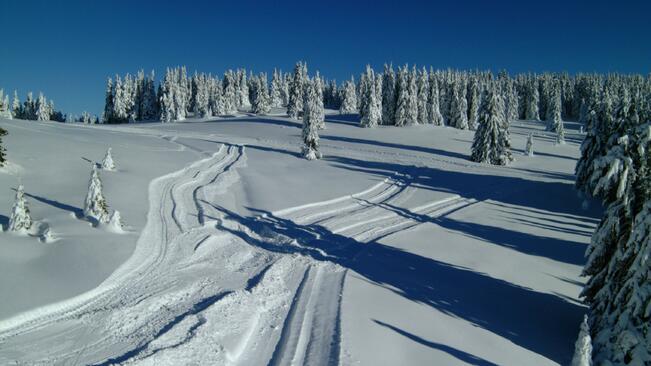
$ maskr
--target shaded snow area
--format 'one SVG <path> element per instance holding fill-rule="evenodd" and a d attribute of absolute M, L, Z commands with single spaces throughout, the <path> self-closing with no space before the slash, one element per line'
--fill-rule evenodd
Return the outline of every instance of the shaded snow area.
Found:
<path fill-rule="evenodd" d="M 11 164 L 0 171 L 0 224 L 6 226 L 17 186 L 21 183 L 36 226 L 49 228 L 50 239 L 4 232 L 0 236 L 0 364 L 59 365 L 529 365 L 568 364 L 585 308 L 578 300 L 584 251 L 597 221 L 599 207 L 583 208 L 573 188 L 573 171 L 581 138 L 572 122 L 567 124 L 566 145 L 556 145 L 543 123 L 518 121 L 510 128 L 516 161 L 508 167 L 496 167 L 469 162 L 473 132 L 433 126 L 360 128 L 349 117 L 328 114 L 326 130 L 320 131 L 322 160 L 308 161 L 300 157 L 301 124 L 280 116 L 260 117 L 241 115 L 231 118 L 110 126 L 87 126 L 0 119 L 0 124 L 10 134 L 4 139 Z M 100 164 L 109 146 L 116 166 L 114 171 L 98 170 L 110 212 L 118 210 L 125 227 L 95 226 L 81 216 L 92 164 Z M 534 132 L 534 157 L 525 156 L 524 149 L 528 133 Z"/>

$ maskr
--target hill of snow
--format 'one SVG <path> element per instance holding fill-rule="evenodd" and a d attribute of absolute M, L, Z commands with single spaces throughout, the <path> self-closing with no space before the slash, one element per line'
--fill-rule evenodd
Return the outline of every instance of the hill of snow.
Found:
<path fill-rule="evenodd" d="M 235 365 L 268 364 L 354 364 L 371 365 L 424 364 L 539 365 L 568 363 L 585 309 L 577 299 L 583 280 L 580 276 L 586 245 L 597 222 L 598 206 L 584 211 L 573 187 L 573 172 L 581 137 L 572 123 L 566 123 L 568 145 L 557 145 L 542 123 L 518 121 L 510 128 L 516 161 L 508 167 L 487 166 L 468 161 L 473 132 L 432 126 L 361 128 L 347 116 L 327 115 L 327 129 L 320 132 L 323 160 L 310 161 L 300 158 L 300 123 L 279 116 L 259 117 L 246 115 L 168 124 L 153 123 L 110 126 L 90 126 L 16 120 L 0 120 L 9 133 L 4 139 L 11 164 L 0 172 L 0 223 L 6 226 L 17 185 L 23 183 L 33 218 L 53 231 L 54 241 L 0 232 L 0 364 L 214 364 Z M 125 235 L 94 227 L 80 217 L 92 163 L 99 162 L 111 146 L 117 171 L 99 171 L 110 208 L 119 210 L 127 226 Z M 535 130 L 534 157 L 524 156 L 526 135 Z"/>

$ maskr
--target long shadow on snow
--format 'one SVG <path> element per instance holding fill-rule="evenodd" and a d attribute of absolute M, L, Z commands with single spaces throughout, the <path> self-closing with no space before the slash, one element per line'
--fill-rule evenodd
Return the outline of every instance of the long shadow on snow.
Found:
<path fill-rule="evenodd" d="M 466 269 L 404 251 L 378 242 L 361 243 L 351 238 L 336 234 L 319 225 L 299 225 L 289 220 L 274 216 L 271 212 L 249 208 L 260 215 L 255 217 L 245 217 L 217 205 L 213 204 L 223 215 L 256 233 L 255 237 L 246 232 L 218 225 L 220 229 L 230 232 L 252 245 L 271 251 L 285 253 L 299 253 L 310 256 L 317 260 L 328 260 L 354 271 L 375 284 L 418 303 L 430 306 L 451 316 L 458 317 L 507 339 L 518 345 L 549 358 L 561 364 L 567 363 L 571 355 L 573 339 L 576 335 L 576 325 L 580 322 L 584 312 L 584 308 L 551 294 L 540 293 Z M 297 241 L 279 240 L 277 233 Z"/>
<path fill-rule="evenodd" d="M 467 155 L 433 148 L 412 145 L 408 145 L 379 141 L 339 136 L 323 135 L 319 139 L 334 141 L 352 143 L 356 143 L 384 147 L 407 150 L 438 155 L 468 160 L 469 156 Z"/>
<path fill-rule="evenodd" d="M 32 198 L 40 202 L 72 213 L 78 218 L 83 217 L 83 210 L 80 208 L 63 203 L 58 201 L 52 200 L 39 196 L 25 192 L 25 196 Z"/>
<path fill-rule="evenodd" d="M 429 341 L 422 338 L 416 335 L 394 326 L 375 319 L 372 320 L 379 325 L 390 329 L 403 336 L 411 340 L 430 348 L 442 351 L 458 359 L 458 360 L 468 364 L 482 366 L 497 366 L 496 364 L 468 353 L 446 345 Z"/>
<path fill-rule="evenodd" d="M 257 117 L 240 117 L 226 118 L 214 119 L 201 122 L 199 123 L 224 123 L 233 122 L 237 123 L 266 124 L 272 124 L 281 126 L 286 127 L 299 128 L 303 127 L 301 122 L 294 122 L 283 119 L 268 118 L 255 116 Z"/>
<path fill-rule="evenodd" d="M 414 186 L 437 191 L 456 193 L 466 198 L 471 198 L 481 201 L 488 199 L 508 204 L 519 206 L 523 209 L 530 208 L 554 215 L 561 214 L 577 216 L 578 219 L 584 218 L 588 221 L 601 215 L 597 207 L 590 210 L 582 210 L 572 183 L 532 181 L 524 178 L 445 170 L 430 167 L 407 165 L 391 162 L 369 161 L 346 157 L 336 156 L 328 156 L 323 158 L 341 168 L 375 175 L 384 178 L 393 176 L 394 172 L 403 172 L 409 174 Z M 503 167 L 498 167 L 495 169 L 510 169 Z"/>

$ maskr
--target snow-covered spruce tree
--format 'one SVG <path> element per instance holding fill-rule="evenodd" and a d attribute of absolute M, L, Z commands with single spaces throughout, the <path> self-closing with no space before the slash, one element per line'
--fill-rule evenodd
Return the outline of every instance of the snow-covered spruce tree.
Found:
<path fill-rule="evenodd" d="M 468 129 L 467 104 L 465 94 L 465 83 L 461 80 L 456 80 L 452 90 L 453 91 L 450 107 L 450 118 L 449 125 L 458 129 L 464 130 Z"/>
<path fill-rule="evenodd" d="M 22 117 L 27 120 L 36 120 L 36 103 L 33 98 L 33 94 L 30 90 L 27 95 L 23 108 L 23 113 Z"/>
<path fill-rule="evenodd" d="M 9 102 L 9 96 L 4 94 L 4 90 L 0 88 L 0 118 L 11 119 L 12 119 L 13 115 L 12 114 L 12 110 L 11 106 Z"/>
<path fill-rule="evenodd" d="M 361 74 L 357 92 L 360 121 L 363 120 L 369 111 L 369 104 L 370 90 L 374 84 L 375 76 L 374 70 L 367 63 L 365 72 Z"/>
<path fill-rule="evenodd" d="M 503 103 L 497 91 L 490 89 L 486 98 L 482 102 L 479 114 L 479 124 L 473 140 L 471 156 L 472 161 L 497 165 L 508 165 L 513 159 L 510 149 L 510 142 L 507 123 L 504 119 Z"/>
<path fill-rule="evenodd" d="M 304 92 L 303 90 L 306 83 L 305 77 L 307 76 L 303 74 L 304 67 L 300 61 L 295 66 L 293 75 L 291 83 L 289 89 L 289 101 L 287 107 L 287 113 L 290 118 L 294 119 L 298 119 L 303 108 Z"/>
<path fill-rule="evenodd" d="M 204 73 L 193 78 L 194 80 L 194 87 L 196 91 L 194 103 L 194 109 L 195 117 L 210 117 L 209 92 L 209 88 L 207 76 Z"/>
<path fill-rule="evenodd" d="M 439 90 L 438 84 L 438 80 L 435 73 L 430 69 L 429 80 L 429 86 L 430 90 L 428 96 L 428 123 L 439 126 L 443 126 L 443 117 L 440 111 Z"/>
<path fill-rule="evenodd" d="M 571 366 L 592 366 L 592 346 L 590 332 L 587 315 L 585 315 L 580 327 L 580 331 L 577 340 L 575 344 L 575 351 L 572 360 Z"/>
<path fill-rule="evenodd" d="M 322 130 L 326 128 L 325 121 L 324 94 L 323 93 L 324 88 L 323 82 L 318 71 L 317 71 L 314 78 L 315 89 L 317 101 L 315 106 L 316 110 L 317 121 L 316 121 L 318 129 Z"/>
<path fill-rule="evenodd" d="M 3 144 L 2 137 L 8 134 L 8 132 L 4 129 L 0 127 L 0 167 L 3 167 L 6 163 L 6 150 L 3 146 Z"/>
<path fill-rule="evenodd" d="M 305 98 L 303 104 L 304 109 L 303 118 L 303 126 L 302 133 L 303 143 L 302 154 L 306 159 L 310 160 L 321 159 L 321 154 L 318 150 L 319 141 L 318 130 L 318 121 L 319 117 L 317 104 L 319 103 L 316 91 L 316 87 L 315 83 L 308 81 L 305 85 Z"/>
<path fill-rule="evenodd" d="M 238 95 L 237 101 L 239 107 L 245 107 L 250 105 L 249 94 L 247 79 L 246 70 L 242 69 L 237 69 L 238 83 L 238 87 L 237 91 Z"/>
<path fill-rule="evenodd" d="M 409 89 L 408 72 L 406 66 L 398 69 L 398 73 L 396 93 L 397 93 L 397 98 L 395 115 L 395 119 L 394 126 L 404 126 L 409 124 L 409 112 L 408 114 L 409 106 Z"/>
<path fill-rule="evenodd" d="M 407 115 L 407 125 L 413 125 L 418 123 L 418 87 L 417 82 L 418 78 L 416 69 L 413 67 L 411 72 L 408 72 L 408 92 Z"/>
<path fill-rule="evenodd" d="M 469 81 L 467 89 L 468 111 L 468 126 L 470 130 L 476 130 L 477 126 L 479 105 L 480 101 L 478 82 L 476 77 L 471 77 Z"/>
<path fill-rule="evenodd" d="M 270 112 L 271 108 L 269 98 L 267 86 L 267 78 L 266 74 L 262 73 L 259 76 L 251 78 L 252 95 L 253 97 L 251 101 L 252 108 L 252 112 L 257 114 L 264 115 Z"/>
<path fill-rule="evenodd" d="M 525 119 L 530 120 L 540 120 L 539 109 L 539 97 L 538 84 L 535 76 L 531 76 L 527 86 L 526 106 L 525 113 Z"/>
<path fill-rule="evenodd" d="M 561 101 L 560 88 L 557 82 L 554 82 L 550 87 L 548 104 L 546 109 L 547 115 L 546 119 L 548 123 L 547 128 L 548 131 L 558 132 L 559 129 L 562 129 L 561 110 Z"/>
<path fill-rule="evenodd" d="M 649 305 L 651 298 L 649 287 L 649 241 L 648 207 L 651 196 L 651 175 L 649 169 L 651 162 L 648 152 L 651 147 L 651 123 L 640 126 L 630 126 L 627 134 L 621 135 L 605 156 L 595 159 L 593 177 L 596 181 L 593 196 L 602 197 L 606 209 L 602 219 L 593 235 L 587 254 L 588 259 L 582 274 L 591 276 L 582 293 L 590 307 L 594 362 L 600 365 L 607 361 L 616 365 L 645 365 L 651 363 L 651 342 Z M 627 117 L 633 121 L 637 118 L 633 113 Z"/>
<path fill-rule="evenodd" d="M 142 92 L 140 112 L 140 120 L 147 121 L 156 119 L 159 114 L 157 98 L 155 87 L 155 75 L 153 69 L 149 76 L 145 78 Z"/>
<path fill-rule="evenodd" d="M 115 92 L 112 79 L 109 77 L 107 80 L 107 85 L 105 93 L 105 104 L 103 116 L 103 123 L 113 123 L 114 100 L 115 96 Z"/>
<path fill-rule="evenodd" d="M 123 230 L 124 225 L 119 211 L 116 210 L 111 214 L 108 225 L 111 230 L 115 232 L 122 232 Z"/>
<path fill-rule="evenodd" d="M 112 155 L 112 149 L 109 147 L 104 157 L 101 165 L 103 170 L 107 170 L 112 171 L 116 169 Z"/>
<path fill-rule="evenodd" d="M 282 75 L 274 68 L 271 85 L 271 91 L 270 96 L 271 102 L 271 106 L 277 108 L 282 107 L 283 103 L 282 96 L 282 81 L 281 79 Z"/>
<path fill-rule="evenodd" d="M 382 125 L 393 125 L 395 120 L 396 96 L 396 76 L 392 65 L 384 64 L 384 72 L 382 76 Z"/>
<path fill-rule="evenodd" d="M 83 213 L 86 218 L 96 221 L 98 223 L 108 223 L 110 219 L 108 209 L 108 205 L 103 195 L 102 184 L 95 164 L 93 164 L 88 190 L 85 200 Z"/>
<path fill-rule="evenodd" d="M 37 101 L 36 118 L 39 121 L 46 121 L 50 120 L 50 111 L 49 106 L 46 99 L 42 93 L 39 93 L 39 96 Z"/>
<path fill-rule="evenodd" d="M 581 156 L 577 163 L 575 171 L 576 176 L 575 185 L 579 190 L 591 195 L 594 189 L 591 179 L 593 172 L 593 161 L 600 156 L 605 155 L 610 134 L 611 127 L 613 123 L 612 106 L 612 99 L 609 92 L 604 91 L 601 104 L 598 106 L 599 111 L 592 110 L 588 114 L 586 123 L 587 133 L 581 145 Z"/>
<path fill-rule="evenodd" d="M 14 118 L 23 118 L 22 115 L 23 115 L 22 106 L 16 90 L 14 90 L 13 100 L 12 105 L 12 113 Z"/>
<path fill-rule="evenodd" d="M 362 127 L 376 127 L 381 121 L 382 116 L 381 115 L 380 97 L 377 93 L 376 84 L 373 74 L 371 74 L 367 80 L 367 85 L 364 91 L 366 94 L 363 99 L 364 100 L 365 112 L 362 116 L 360 123 Z"/>
<path fill-rule="evenodd" d="M 354 79 L 351 79 L 351 81 L 346 81 L 342 90 L 342 103 L 340 109 L 340 114 L 352 114 L 357 112 L 357 99 Z"/>
<path fill-rule="evenodd" d="M 525 154 L 530 157 L 532 157 L 534 156 L 533 145 L 533 133 L 529 133 L 527 137 L 525 150 Z"/>
<path fill-rule="evenodd" d="M 8 225 L 8 230 L 15 232 L 27 232 L 32 226 L 32 220 L 28 206 L 26 201 L 24 197 L 24 188 L 22 184 L 18 186 L 16 192 L 15 201 L 13 205 Z"/>
<path fill-rule="evenodd" d="M 225 114 L 233 114 L 237 112 L 237 93 L 235 76 L 232 70 L 228 70 L 224 75 L 223 83 L 223 92 L 224 108 Z"/>
<path fill-rule="evenodd" d="M 429 91 L 428 74 L 424 66 L 421 71 L 418 72 L 417 79 L 417 122 L 420 124 L 424 124 L 428 123 L 428 113 L 427 104 L 429 96 Z"/>

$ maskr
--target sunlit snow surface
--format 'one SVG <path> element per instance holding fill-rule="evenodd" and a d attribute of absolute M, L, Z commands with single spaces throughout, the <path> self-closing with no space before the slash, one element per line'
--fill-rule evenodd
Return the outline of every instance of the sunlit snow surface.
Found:
<path fill-rule="evenodd" d="M 511 125 L 515 161 L 510 167 L 492 167 L 468 161 L 472 132 L 432 126 L 359 128 L 351 116 L 329 115 L 320 142 L 323 161 L 300 159 L 300 123 L 280 116 L 258 117 L 245 115 L 169 124 L 154 123 L 113 126 L 89 126 L 14 120 L 0 123 L 10 134 L 4 138 L 11 164 L 0 171 L 0 223 L 6 225 L 17 185 L 22 181 L 34 220 L 48 225 L 55 239 L 45 242 L 33 237 L 0 232 L 0 364 L 287 365 L 388 365 L 427 364 L 534 365 L 568 364 L 584 309 L 577 299 L 583 279 L 579 277 L 585 248 L 598 216 L 597 206 L 584 211 L 573 187 L 573 170 L 581 137 L 573 123 L 566 123 L 568 145 L 556 146 L 541 123 L 521 121 Z M 125 233 L 94 226 L 80 217 L 92 164 L 100 161 L 111 146 L 117 170 L 100 172 L 110 209 L 121 212 Z M 522 154 L 528 132 L 534 131 L 534 158 Z"/>

